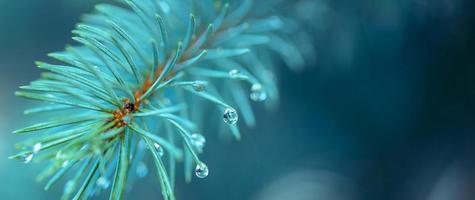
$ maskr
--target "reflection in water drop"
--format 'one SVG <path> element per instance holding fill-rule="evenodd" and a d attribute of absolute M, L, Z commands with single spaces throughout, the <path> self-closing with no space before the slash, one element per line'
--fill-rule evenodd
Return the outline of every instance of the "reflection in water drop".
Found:
<path fill-rule="evenodd" d="M 232 125 L 237 123 L 238 119 L 238 115 L 236 111 L 232 108 L 226 108 L 223 115 L 223 119 L 226 124 Z"/>
<path fill-rule="evenodd" d="M 206 85 L 208 84 L 204 81 L 195 81 L 192 85 L 193 90 L 197 92 L 202 92 L 206 90 Z"/>
<path fill-rule="evenodd" d="M 197 164 L 195 171 L 195 175 L 199 178 L 206 178 L 209 174 L 209 170 L 206 164 L 202 163 L 198 163 L 200 164 Z"/>

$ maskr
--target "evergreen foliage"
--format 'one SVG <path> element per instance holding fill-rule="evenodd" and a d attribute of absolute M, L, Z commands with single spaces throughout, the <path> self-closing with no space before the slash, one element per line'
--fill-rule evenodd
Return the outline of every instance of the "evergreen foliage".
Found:
<path fill-rule="evenodd" d="M 39 107 L 26 110 L 25 115 L 37 115 L 41 123 L 17 130 L 16 134 L 31 134 L 28 139 L 16 145 L 24 151 L 10 158 L 26 162 L 46 160 L 51 164 L 38 176 L 39 180 L 48 179 L 45 187 L 46 191 L 62 178 L 68 179 L 62 199 L 86 199 L 101 190 L 111 189 L 109 199 L 122 199 L 127 184 L 131 184 L 135 176 L 145 176 L 138 171 L 146 169 L 144 157 L 149 154 L 153 159 L 164 199 L 174 199 L 174 187 L 177 163 L 183 163 L 186 181 L 191 181 L 194 172 L 198 178 L 205 178 L 209 172 L 205 163 L 200 157 L 206 142 L 205 136 L 200 133 L 204 123 L 222 117 L 231 134 L 238 140 L 241 136 L 237 123 L 239 117 L 249 126 L 256 124 L 250 101 L 265 102 L 269 106 L 275 105 L 278 95 L 274 73 L 281 60 L 293 69 L 299 69 L 304 65 L 301 50 L 292 41 L 295 33 L 304 34 L 297 20 L 293 20 L 286 8 L 292 6 L 278 1 L 226 0 L 126 0 L 110 4 L 96 5 L 94 14 L 86 14 L 73 32 L 77 45 L 67 47 L 65 51 L 48 54 L 59 62 L 54 63 L 36 62 L 37 66 L 45 71 L 40 78 L 21 88 L 17 96 L 42 102 Z M 204 134 L 216 132 L 212 130 L 203 130 Z"/>

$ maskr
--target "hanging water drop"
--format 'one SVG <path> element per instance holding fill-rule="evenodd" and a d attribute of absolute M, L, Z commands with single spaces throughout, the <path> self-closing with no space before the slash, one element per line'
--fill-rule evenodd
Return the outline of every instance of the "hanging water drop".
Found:
<path fill-rule="evenodd" d="M 161 145 L 157 143 L 154 143 L 154 145 L 155 149 L 160 157 L 163 157 L 164 153 L 164 151 Z"/>
<path fill-rule="evenodd" d="M 204 81 L 195 81 L 192 85 L 194 91 L 199 92 L 201 92 L 205 90 L 206 88 L 207 83 Z"/>
<path fill-rule="evenodd" d="M 148 172 L 148 168 L 145 163 L 141 161 L 142 162 L 139 162 L 136 168 L 136 173 L 138 177 L 142 178 L 146 176 L 147 176 Z"/>
<path fill-rule="evenodd" d="M 207 166 L 205 165 L 207 164 L 202 163 L 198 163 L 195 170 L 195 175 L 199 178 L 206 178 L 209 174 L 209 170 Z"/>
<path fill-rule="evenodd" d="M 98 186 L 103 189 L 107 189 L 109 187 L 110 183 L 105 177 L 102 176 L 98 178 L 96 183 L 97 185 Z"/>
<path fill-rule="evenodd" d="M 39 152 L 41 150 L 42 146 L 42 144 L 40 143 L 36 143 L 33 147 L 33 153 L 35 153 L 35 154 Z"/>
<path fill-rule="evenodd" d="M 191 135 L 191 138 L 192 142 L 196 148 L 200 151 L 202 151 L 203 147 L 205 146 L 206 140 L 204 136 L 200 134 L 195 133 Z"/>
<path fill-rule="evenodd" d="M 267 98 L 267 94 L 262 85 L 258 83 L 256 83 L 252 85 L 251 90 L 250 97 L 253 101 L 257 102 L 261 102 L 266 100 Z"/>
<path fill-rule="evenodd" d="M 238 69 L 234 69 L 229 71 L 229 76 L 232 78 L 236 78 L 240 75 L 240 71 Z"/>
<path fill-rule="evenodd" d="M 237 123 L 238 119 L 238 115 L 235 109 L 231 108 L 226 108 L 223 115 L 223 119 L 226 124 L 233 125 Z"/>

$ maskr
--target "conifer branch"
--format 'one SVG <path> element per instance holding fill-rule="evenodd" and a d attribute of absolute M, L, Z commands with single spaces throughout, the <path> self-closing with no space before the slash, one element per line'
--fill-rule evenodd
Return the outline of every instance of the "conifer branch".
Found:
<path fill-rule="evenodd" d="M 176 163 L 184 162 L 186 181 L 191 180 L 192 168 L 195 163 L 194 173 L 199 178 L 205 178 L 209 173 L 208 167 L 200 157 L 206 142 L 205 136 L 196 132 L 202 129 L 202 118 L 212 119 L 212 115 L 221 116 L 229 128 L 229 132 L 238 140 L 241 136 L 238 126 L 239 112 L 249 126 L 255 125 L 255 119 L 251 107 L 251 101 L 273 104 L 277 99 L 273 67 L 282 59 L 292 67 L 303 65 L 303 57 L 286 32 L 286 26 L 299 23 L 288 15 L 284 21 L 273 12 L 264 12 L 268 6 L 274 6 L 285 15 L 285 9 L 272 1 L 265 3 L 249 0 L 210 1 L 160 0 L 121 0 L 114 4 L 97 4 L 95 13 L 85 15 L 74 31 L 72 39 L 78 43 L 74 46 L 68 46 L 65 51 L 48 54 L 58 63 L 35 62 L 38 67 L 46 71 L 40 79 L 21 87 L 21 91 L 14 93 L 18 96 L 42 102 L 38 107 L 26 110 L 24 114 L 49 114 L 53 117 L 41 117 L 39 123 L 14 131 L 19 134 L 29 133 L 32 137 L 16 145 L 25 150 L 9 158 L 26 162 L 46 160 L 52 164 L 37 179 L 50 178 L 44 189 L 49 189 L 68 173 L 76 173 L 65 185 L 62 199 L 87 199 L 99 191 L 111 188 L 110 199 L 122 199 L 126 186 L 133 181 L 129 174 L 135 171 L 143 177 L 146 172 L 142 154 L 151 152 L 164 199 L 175 199 L 174 190 Z M 201 108 L 208 103 L 215 104 L 221 113 L 214 113 Z M 206 130 L 206 138 L 214 130 Z"/>

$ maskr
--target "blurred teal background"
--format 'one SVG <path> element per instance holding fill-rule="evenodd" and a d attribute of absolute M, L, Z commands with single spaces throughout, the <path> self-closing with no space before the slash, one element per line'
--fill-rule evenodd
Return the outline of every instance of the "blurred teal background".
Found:
<path fill-rule="evenodd" d="M 315 62 L 309 63 L 307 69 L 299 73 L 292 72 L 282 67 L 278 74 L 281 93 L 280 109 L 268 112 L 256 104 L 258 126 L 244 131 L 243 140 L 239 142 L 210 138 L 204 157 L 211 171 L 208 178 L 187 184 L 179 178 L 177 188 L 178 199 L 194 199 L 198 200 L 231 199 L 276 200 L 284 199 L 307 200 L 378 200 L 382 199 L 429 200 L 475 199 L 475 82 L 475 2 L 468 0 L 368 0 L 354 1 L 332 0 L 315 0 L 316 9 L 301 13 L 312 27 L 316 49 Z M 34 177 L 44 165 L 35 163 L 25 164 L 6 159 L 15 152 L 14 143 L 22 139 L 10 132 L 26 122 L 21 111 L 31 103 L 12 95 L 19 85 L 23 85 L 37 78 L 41 72 L 32 64 L 36 60 L 48 60 L 46 53 L 63 49 L 70 41 L 71 31 L 82 13 L 89 12 L 98 1 L 88 0 L 0 0 L 0 143 L 0 199 L 58 199 L 63 187 L 56 187 L 50 192 L 42 191 L 43 185 L 35 182 Z M 137 181 L 126 199 L 161 199 L 158 183 L 152 177 Z"/>

